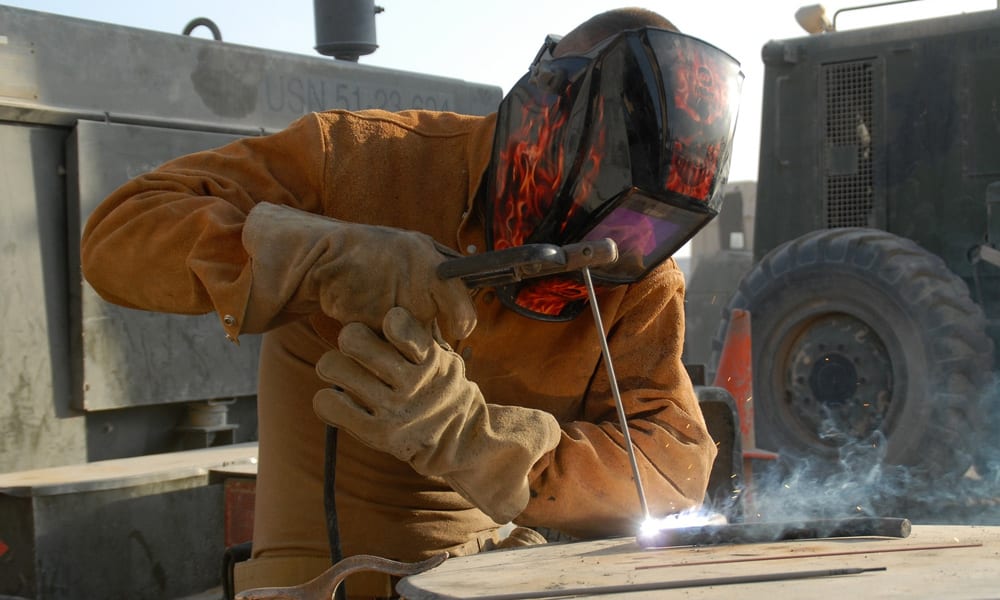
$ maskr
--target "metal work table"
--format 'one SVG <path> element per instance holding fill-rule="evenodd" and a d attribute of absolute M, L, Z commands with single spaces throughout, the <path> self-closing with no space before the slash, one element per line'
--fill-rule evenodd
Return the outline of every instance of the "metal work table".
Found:
<path fill-rule="evenodd" d="M 906 539 L 869 537 L 785 541 L 758 544 L 642 549 L 631 538 L 544 545 L 449 559 L 436 569 L 403 579 L 396 588 L 407 600 L 506 600 L 584 595 L 616 598 L 663 598 L 669 591 L 649 587 L 686 584 L 673 594 L 691 598 L 1000 598 L 1000 526 L 916 525 Z M 882 569 L 862 573 L 820 576 L 841 569 Z"/>

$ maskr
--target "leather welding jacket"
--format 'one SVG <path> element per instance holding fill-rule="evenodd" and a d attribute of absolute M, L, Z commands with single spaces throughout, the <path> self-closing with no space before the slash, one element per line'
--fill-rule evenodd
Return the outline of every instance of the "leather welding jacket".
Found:
<path fill-rule="evenodd" d="M 245 218 L 257 202 L 273 202 L 342 220 L 421 231 L 462 254 L 484 250 L 484 230 L 474 200 L 491 153 L 495 116 L 477 117 L 435 112 L 331 111 L 306 115 L 278 134 L 236 141 L 221 148 L 176 159 L 127 183 L 107 198 L 89 218 L 82 238 L 83 274 L 101 296 L 112 302 L 142 309 L 185 314 L 217 312 L 222 336 L 261 333 L 295 318 L 273 303 L 250 295 L 252 272 L 240 237 Z M 518 405 L 550 411 L 562 425 L 561 443 L 537 463 L 529 474 L 531 497 L 517 524 L 552 528 L 579 537 L 634 534 L 641 512 L 594 323 L 588 310 L 566 324 L 539 322 L 505 309 L 490 290 L 474 293 L 479 324 L 469 338 L 451 343 L 466 362 L 468 378 L 479 385 L 488 403 Z M 673 260 L 668 260 L 640 282 L 601 290 L 599 302 L 651 513 L 660 515 L 692 507 L 702 501 L 716 449 L 708 433 L 691 384 L 682 365 L 684 282 Z M 341 434 L 337 460 L 338 506 L 341 524 L 363 523 L 348 530 L 344 551 L 415 560 L 442 549 L 463 544 L 497 525 L 438 480 L 422 478 L 405 465 Z M 313 314 L 307 324 L 329 345 L 335 344 L 339 324 L 321 314 Z M 310 403 L 315 387 L 257 399 L 259 403 Z M 285 506 L 262 507 L 258 489 L 258 510 L 296 512 L 307 510 L 295 498 L 295 486 L 285 481 Z M 261 440 L 261 464 L 281 445 L 302 443 L 296 431 L 286 431 L 284 440 Z M 341 507 L 340 495 L 355 499 Z"/>

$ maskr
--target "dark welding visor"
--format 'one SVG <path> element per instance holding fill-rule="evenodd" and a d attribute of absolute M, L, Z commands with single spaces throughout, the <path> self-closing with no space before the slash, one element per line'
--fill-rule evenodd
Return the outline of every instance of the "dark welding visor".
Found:
<path fill-rule="evenodd" d="M 684 34 L 653 28 L 627 31 L 607 39 L 585 55 L 552 58 L 553 41 L 547 41 L 529 71 L 505 98 L 500 107 L 487 193 L 487 237 L 492 250 L 532 243 L 564 244 L 607 237 L 617 242 L 620 258 L 616 263 L 592 272 L 596 281 L 611 285 L 638 281 L 675 252 L 718 213 L 729 164 L 743 76 L 736 61 L 718 48 Z M 571 317 L 571 306 L 583 300 L 570 300 L 573 277 L 561 277 L 517 284 L 500 295 L 529 314 L 537 311 L 559 320 Z"/>

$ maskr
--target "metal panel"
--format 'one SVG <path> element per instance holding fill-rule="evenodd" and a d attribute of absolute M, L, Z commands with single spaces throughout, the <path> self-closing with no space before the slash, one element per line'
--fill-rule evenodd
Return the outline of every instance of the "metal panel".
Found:
<path fill-rule="evenodd" d="M 259 336 L 241 336 L 240 347 L 228 342 L 215 314 L 194 317 L 173 315 L 127 309 L 104 302 L 86 282 L 81 282 L 80 323 L 82 331 L 82 388 L 78 401 L 81 409 L 95 410 L 251 395 L 255 393 Z M 79 232 L 94 209 L 109 193 L 133 177 L 177 156 L 222 145 L 237 138 L 233 135 L 80 121 L 69 144 L 70 192 L 79 209 L 79 222 L 74 224 Z M 70 245 L 78 249 L 78 237 Z"/>
<path fill-rule="evenodd" d="M 71 125 L 76 117 L 133 123 L 152 124 L 168 120 L 192 129 L 242 132 L 277 131 L 305 113 L 334 108 L 437 109 L 469 114 L 485 114 L 496 110 L 502 93 L 498 87 L 323 58 L 273 51 L 192 37 L 148 31 L 0 6 L 0 70 L 0 119 Z"/>
<path fill-rule="evenodd" d="M 65 130 L 0 123 L 0 283 L 0 321 L 3 325 L 0 337 L 0 472 L 33 468 L 77 460 L 85 455 L 85 418 L 70 408 L 70 347 L 67 299 L 66 218 L 62 171 Z"/>
<path fill-rule="evenodd" d="M 961 104 L 962 143 L 960 147 L 962 152 L 962 172 L 965 177 L 988 177 L 995 180 L 1000 176 L 1000 128 L 1000 77 L 983 75 L 996 73 L 1000 67 L 1000 32 L 990 31 L 983 34 L 990 36 L 990 43 L 968 59 L 960 62 L 962 88 L 956 94 Z"/>

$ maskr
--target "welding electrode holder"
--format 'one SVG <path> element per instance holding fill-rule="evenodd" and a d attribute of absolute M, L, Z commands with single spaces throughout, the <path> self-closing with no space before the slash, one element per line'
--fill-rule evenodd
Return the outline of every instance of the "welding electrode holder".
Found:
<path fill-rule="evenodd" d="M 444 279 L 460 277 L 468 287 L 474 288 L 512 284 L 522 280 L 576 271 L 580 271 L 586 287 L 597 334 L 601 344 L 601 350 L 618 413 L 621 431 L 632 470 L 634 483 L 643 517 L 649 519 L 649 512 L 634 446 L 629 433 L 627 418 L 613 366 L 611 355 L 597 303 L 597 297 L 590 269 L 615 262 L 618 257 L 617 245 L 612 239 L 606 238 L 601 240 L 586 241 L 562 246 L 547 244 L 530 244 L 447 261 L 438 266 L 438 276 Z"/>
<path fill-rule="evenodd" d="M 507 285 L 523 280 L 577 271 L 587 267 L 598 267 L 614 263 L 618 257 L 617 246 L 613 240 L 606 238 L 601 240 L 585 241 L 562 246 L 551 244 L 528 244 L 445 261 L 438 266 L 437 273 L 441 279 L 461 278 L 468 288 L 477 288 Z"/>

